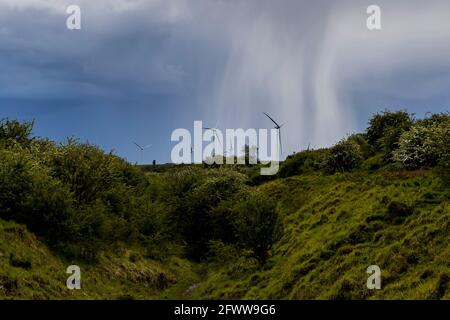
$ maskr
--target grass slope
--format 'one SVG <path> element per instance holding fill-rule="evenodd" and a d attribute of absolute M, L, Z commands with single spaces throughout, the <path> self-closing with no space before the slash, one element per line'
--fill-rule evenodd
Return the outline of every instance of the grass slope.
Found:
<path fill-rule="evenodd" d="M 82 290 L 67 290 L 66 285 L 66 280 L 68 276 L 65 269 L 74 262 L 63 260 L 52 252 L 22 225 L 11 222 L 0 220 L 0 299 L 152 299 L 167 296 L 184 294 L 185 289 L 198 278 L 191 270 L 192 266 L 190 262 L 176 257 L 171 258 L 163 263 L 144 259 L 139 248 L 132 248 L 118 247 L 100 256 L 98 262 L 93 264 L 79 264 L 81 271 Z"/>
<path fill-rule="evenodd" d="M 279 209 L 284 218 L 285 234 L 273 250 L 273 256 L 264 270 L 243 262 L 232 261 L 227 265 L 209 273 L 207 280 L 199 286 L 194 293 L 197 298 L 273 299 L 450 299 L 450 210 L 449 205 L 450 193 L 431 172 L 417 171 L 405 173 L 357 173 L 328 176 L 299 176 L 273 181 L 260 187 L 269 195 L 279 198 Z M 366 270 L 369 265 L 378 265 L 382 272 L 382 290 L 371 291 L 366 288 L 367 275 Z"/>
<path fill-rule="evenodd" d="M 403 173 L 376 172 L 371 174 L 359 172 L 329 176 L 317 175 L 305 175 L 271 181 L 257 188 L 278 200 L 278 208 L 284 220 L 285 234 L 272 251 L 272 257 L 262 270 L 250 258 L 238 257 L 221 263 L 205 262 L 196 264 L 174 256 L 161 263 L 145 258 L 142 249 L 119 246 L 100 255 L 98 263 L 81 265 L 83 290 L 70 291 L 64 286 L 68 276 L 64 271 L 73 261 L 65 261 L 53 253 L 22 225 L 0 220 L 0 298 L 39 299 L 119 299 L 124 298 L 147 299 L 203 298 L 212 299 L 378 299 L 450 299 L 450 224 L 449 191 L 433 173 L 427 170 Z M 371 291 L 366 288 L 367 267 L 374 264 L 380 266 L 382 273 L 382 290 Z"/>

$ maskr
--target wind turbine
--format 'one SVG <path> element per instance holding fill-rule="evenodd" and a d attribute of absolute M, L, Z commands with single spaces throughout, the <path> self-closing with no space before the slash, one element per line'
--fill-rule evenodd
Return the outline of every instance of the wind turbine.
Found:
<path fill-rule="evenodd" d="M 211 130 L 213 133 L 213 138 L 212 142 L 213 142 L 215 146 L 215 138 L 217 137 L 218 142 L 219 140 L 220 148 L 223 149 L 222 144 L 222 143 L 218 134 L 217 133 L 217 123 L 215 127 L 203 127 L 204 130 Z M 215 149 L 214 147 L 214 151 L 212 155 L 213 159 L 215 156 Z"/>
<path fill-rule="evenodd" d="M 141 153 L 141 164 L 143 164 L 144 150 L 145 150 L 151 147 L 153 145 L 151 144 L 150 144 L 146 146 L 142 146 L 133 141 L 133 144 L 137 146 L 140 149 Z"/>
<path fill-rule="evenodd" d="M 278 153 L 279 151 L 279 160 L 281 160 L 283 152 L 282 149 L 281 129 L 282 126 L 284 126 L 284 124 L 280 125 L 271 117 L 265 112 L 264 111 L 264 115 L 268 117 L 275 125 L 275 127 L 274 128 L 278 130 L 278 135 L 279 139 L 278 144 L 279 148 Z"/>
<path fill-rule="evenodd" d="M 233 148 L 233 140 L 230 136 L 229 142 L 229 146 L 228 155 L 230 155 L 234 157 L 234 154 L 232 154 Z"/>

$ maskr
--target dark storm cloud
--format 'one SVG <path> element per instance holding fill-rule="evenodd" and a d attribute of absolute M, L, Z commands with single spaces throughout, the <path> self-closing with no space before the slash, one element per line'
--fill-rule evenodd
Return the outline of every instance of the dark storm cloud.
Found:
<path fill-rule="evenodd" d="M 265 111 L 273 113 L 280 122 L 287 122 L 285 129 L 286 149 L 290 151 L 305 147 L 310 143 L 317 146 L 330 144 L 347 133 L 364 127 L 364 121 L 371 113 L 385 107 L 411 107 L 420 112 L 419 102 L 433 111 L 448 110 L 450 75 L 450 3 L 446 1 L 375 1 L 382 8 L 382 31 L 369 31 L 366 27 L 366 8 L 374 1 L 236 0 L 140 0 L 71 0 L 0 0 L 0 103 L 49 100 L 49 105 L 56 105 L 58 101 L 70 101 L 70 105 L 102 105 L 117 113 L 117 119 L 134 109 L 144 113 L 139 117 L 146 117 L 144 106 L 164 117 L 176 117 L 180 122 L 166 123 L 163 140 L 176 127 L 190 125 L 190 120 L 199 119 L 219 123 L 219 127 L 265 127 L 270 125 L 261 114 Z M 79 4 L 82 10 L 82 31 L 70 31 L 65 28 L 66 9 L 69 4 Z M 156 127 L 161 131 L 163 123 Z"/>

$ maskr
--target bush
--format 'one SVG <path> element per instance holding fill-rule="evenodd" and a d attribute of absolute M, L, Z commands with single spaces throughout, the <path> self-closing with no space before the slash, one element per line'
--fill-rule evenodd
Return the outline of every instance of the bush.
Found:
<path fill-rule="evenodd" d="M 337 144 L 330 149 L 328 157 L 326 160 L 325 167 L 326 171 L 330 173 L 350 171 L 351 170 L 358 167 L 361 163 L 363 159 L 362 154 L 360 148 L 358 144 L 351 140 L 343 140 Z"/>
<path fill-rule="evenodd" d="M 208 245 L 209 249 L 209 253 L 210 261 L 216 262 L 222 266 L 235 261 L 238 256 L 242 255 L 238 248 L 234 245 L 228 244 L 223 242 L 219 240 L 211 240 Z"/>
<path fill-rule="evenodd" d="M 413 126 L 410 130 L 403 133 L 399 140 L 399 145 L 398 149 L 393 151 L 393 160 L 400 164 L 403 168 L 410 169 L 415 169 L 425 167 L 431 167 L 435 166 L 439 163 L 443 168 L 448 167 L 448 161 L 450 146 L 450 118 L 445 121 L 423 121 Z"/>
<path fill-rule="evenodd" d="M 60 180 L 69 185 L 79 203 L 88 203 L 96 200 L 104 195 L 105 191 L 110 189 L 112 185 L 118 182 L 119 175 L 117 169 L 120 160 L 112 155 L 108 155 L 98 148 L 88 144 L 81 144 L 74 140 L 69 138 L 68 142 L 60 147 L 53 157 L 52 170 L 52 176 Z"/>
<path fill-rule="evenodd" d="M 349 139 L 347 140 L 355 142 L 358 145 L 361 152 L 362 158 L 366 159 L 374 155 L 374 151 L 373 147 L 369 144 L 367 140 L 367 136 L 364 134 L 353 134 L 347 138 Z"/>
<path fill-rule="evenodd" d="M 282 234 L 282 223 L 280 218 L 275 209 L 276 203 L 270 199 L 265 195 L 257 193 L 251 196 L 247 199 L 236 204 L 233 211 L 235 212 L 234 223 L 236 230 L 236 235 L 242 247 L 252 250 L 255 257 L 262 266 L 267 260 L 269 251 Z"/>
<path fill-rule="evenodd" d="M 427 127 L 434 126 L 440 126 L 446 123 L 450 120 L 450 112 L 445 113 L 431 114 L 425 118 L 417 121 L 416 123 Z"/>
<path fill-rule="evenodd" d="M 34 124 L 34 122 L 21 122 L 14 120 L 2 119 L 0 122 L 0 142 L 4 143 L 6 146 L 10 146 L 16 143 L 24 145 L 28 145 L 32 140 L 31 136 Z"/>
<path fill-rule="evenodd" d="M 152 186 L 145 175 L 138 169 L 112 154 L 106 154 L 97 147 L 87 144 L 81 144 L 72 139 L 59 147 L 47 140 L 32 139 L 29 133 L 32 125 L 2 124 L 3 143 L 8 135 L 8 143 L 0 144 L 0 218 L 13 220 L 24 224 L 33 232 L 44 239 L 48 244 L 64 253 L 88 259 L 95 258 L 97 252 L 106 246 L 118 241 L 130 241 L 152 237 L 161 232 L 165 232 L 167 223 L 164 209 L 151 192 Z"/>
<path fill-rule="evenodd" d="M 422 167 L 430 167 L 436 165 L 437 158 L 433 151 L 430 141 L 430 129 L 424 126 L 416 125 L 409 130 L 403 133 L 399 140 L 399 148 L 393 151 L 393 160 L 400 164 L 403 168 L 410 169 L 416 169 Z"/>
<path fill-rule="evenodd" d="M 46 168 L 39 165 L 32 157 L 27 150 L 15 148 L 14 150 L 6 150 L 0 151 L 0 217 L 4 219 L 10 219 L 27 225 L 32 231 L 41 236 L 50 242 L 54 242 L 58 240 L 64 241 L 72 238 L 74 233 L 67 221 L 70 220 L 74 213 L 71 208 L 72 202 L 72 196 L 68 189 L 58 181 L 49 176 Z"/>
<path fill-rule="evenodd" d="M 367 142 L 375 148 L 375 149 L 384 153 L 386 162 L 390 160 L 392 156 L 392 151 L 397 148 L 397 144 L 400 137 L 403 132 L 409 130 L 414 122 L 414 117 L 405 111 L 390 112 L 386 110 L 380 114 L 375 114 L 369 121 L 369 125 L 367 129 Z"/>
<path fill-rule="evenodd" d="M 372 172 L 377 170 L 383 167 L 384 163 L 384 156 L 381 154 L 379 154 L 369 158 L 362 163 L 361 167 L 363 170 Z"/>
<path fill-rule="evenodd" d="M 322 169 L 328 152 L 324 149 L 320 149 L 318 150 L 307 150 L 288 156 L 284 162 L 282 162 L 280 169 L 279 176 L 284 178 L 297 175 L 304 174 L 302 173 L 317 171 Z"/>
<path fill-rule="evenodd" d="M 29 159 L 24 151 L 24 154 L 19 153 L 20 148 L 17 153 L 7 150 L 0 150 L 0 218 L 5 218 L 10 219 L 12 214 L 22 210 L 22 200 L 32 191 L 32 178 L 30 170 Z"/>
<path fill-rule="evenodd" d="M 243 175 L 233 170 L 222 168 L 217 169 L 199 171 L 188 169 L 175 174 L 176 179 L 182 183 L 173 189 L 174 193 L 169 201 L 172 205 L 171 220 L 176 226 L 174 232 L 182 236 L 182 238 L 187 244 L 187 256 L 198 260 L 206 257 L 208 250 L 208 242 L 211 240 L 224 240 L 221 238 L 228 238 L 227 232 L 224 232 L 231 223 L 230 221 L 229 210 L 217 210 L 222 202 L 227 202 L 234 198 L 244 189 L 247 178 Z"/>
<path fill-rule="evenodd" d="M 431 131 L 430 136 L 431 144 L 433 152 L 437 158 L 437 165 L 438 171 L 443 179 L 445 183 L 450 184 L 450 119 L 447 115 L 447 120 L 442 122 L 436 129 Z"/>

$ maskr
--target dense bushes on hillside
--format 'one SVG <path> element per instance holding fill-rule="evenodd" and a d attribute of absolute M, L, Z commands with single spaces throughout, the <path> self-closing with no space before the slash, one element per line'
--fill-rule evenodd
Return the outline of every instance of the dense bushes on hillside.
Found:
<path fill-rule="evenodd" d="M 202 259 L 208 256 L 210 243 L 216 241 L 251 249 L 261 262 L 266 259 L 251 239 L 259 238 L 258 232 L 264 229 L 269 240 L 273 238 L 258 215 L 258 206 L 266 209 L 265 214 L 276 220 L 276 212 L 261 198 L 248 198 L 254 189 L 250 185 L 263 183 L 269 179 L 255 179 L 259 167 L 224 166 L 212 168 L 205 168 L 201 166 L 178 166 L 149 175 L 111 153 L 106 153 L 95 146 L 70 139 L 61 144 L 32 136 L 33 123 L 2 120 L 0 124 L 0 218 L 14 220 L 25 224 L 35 233 L 61 252 L 90 259 L 95 258 L 98 251 L 118 241 L 137 242 L 147 247 L 150 255 L 155 257 L 167 255 L 171 246 L 183 247 L 186 255 L 195 259 Z M 404 111 L 394 112 L 386 111 L 373 116 L 365 134 L 355 134 L 327 149 L 307 150 L 291 155 L 282 163 L 278 176 L 283 178 L 307 173 L 330 174 L 354 170 L 375 171 L 393 161 L 404 169 L 428 168 L 438 166 L 441 178 L 449 177 L 450 165 L 450 117 L 448 113 L 433 115 L 418 121 Z M 244 210 L 252 228 L 246 230 L 247 241 L 243 239 L 242 219 Z M 268 251 L 270 245 L 263 245 Z"/>
<path fill-rule="evenodd" d="M 174 228 L 174 233 L 182 236 L 182 240 L 186 242 L 187 246 L 186 249 L 189 256 L 196 259 L 204 258 L 207 254 L 208 242 L 212 240 L 221 240 L 228 241 L 232 239 L 231 217 L 228 210 L 220 210 L 224 208 L 223 203 L 229 204 L 231 200 L 234 200 L 240 193 L 245 191 L 246 186 L 244 183 L 247 179 L 245 176 L 233 170 L 225 168 L 220 168 L 216 170 L 204 170 L 187 168 L 189 169 L 174 172 L 167 175 L 168 188 L 167 195 L 167 201 L 171 204 L 170 215 L 170 220 L 173 224 Z"/>
<path fill-rule="evenodd" d="M 94 259 L 97 251 L 117 240 L 133 241 L 142 236 L 147 236 L 159 229 L 158 222 L 154 215 L 154 204 L 147 190 L 150 184 L 140 170 L 111 154 L 106 154 L 97 147 L 72 140 L 59 146 L 49 141 L 31 138 L 32 124 L 5 120 L 0 125 L 0 212 L 0 218 L 17 221 L 25 224 L 35 233 L 43 238 L 54 247 L 63 252 L 89 259 Z"/>
<path fill-rule="evenodd" d="M 170 207 L 169 215 L 174 236 L 178 235 L 186 244 L 185 252 L 191 258 L 199 260 L 211 257 L 211 243 L 221 244 L 228 248 L 234 246 L 250 251 L 261 264 L 265 262 L 269 250 L 281 232 L 280 221 L 273 202 L 269 199 L 265 199 L 260 195 L 255 195 L 246 183 L 249 178 L 232 168 L 223 167 L 210 170 L 189 167 L 177 170 L 166 174 L 167 188 L 165 197 Z"/>
<path fill-rule="evenodd" d="M 354 134 L 327 149 L 313 150 L 307 150 L 291 155 L 282 163 L 278 177 L 288 177 L 309 172 L 320 172 L 332 174 L 338 172 L 349 171 L 360 167 L 364 170 L 374 171 L 393 163 L 397 163 L 399 168 L 408 169 L 428 168 L 437 167 L 444 179 L 448 180 L 450 173 L 450 113 L 433 114 L 426 118 L 417 120 L 411 115 L 404 111 L 393 112 L 385 111 L 379 114 L 375 114 L 370 120 L 365 134 Z"/>
<path fill-rule="evenodd" d="M 30 151 L 19 146 L 15 146 L 11 148 L 0 150 L 0 217 L 4 219 L 12 219 L 26 224 L 34 231 L 44 237 L 49 241 L 72 238 L 76 232 L 67 222 L 71 220 L 75 220 L 72 209 L 72 197 L 69 188 L 59 181 L 51 177 L 47 168 L 41 165 L 33 156 Z"/>
<path fill-rule="evenodd" d="M 70 139 L 59 145 L 47 140 L 36 139 L 31 136 L 32 124 L 5 120 L 1 125 L 0 154 L 0 218 L 13 220 L 25 224 L 34 232 L 59 251 L 72 256 L 94 259 L 98 252 L 117 241 L 138 242 L 148 247 L 149 255 L 156 258 L 165 256 L 168 252 L 158 252 L 157 248 L 163 251 L 168 248 L 168 243 L 184 245 L 186 255 L 195 259 L 204 259 L 208 254 L 208 246 L 211 241 L 220 241 L 231 244 L 236 244 L 243 239 L 235 223 L 236 215 L 231 208 L 249 194 L 248 177 L 232 167 L 208 169 L 193 166 L 179 167 L 151 178 L 137 167 L 133 166 L 111 153 L 107 154 L 95 146 Z M 257 257 L 263 258 L 261 249 L 255 247 Z"/>

